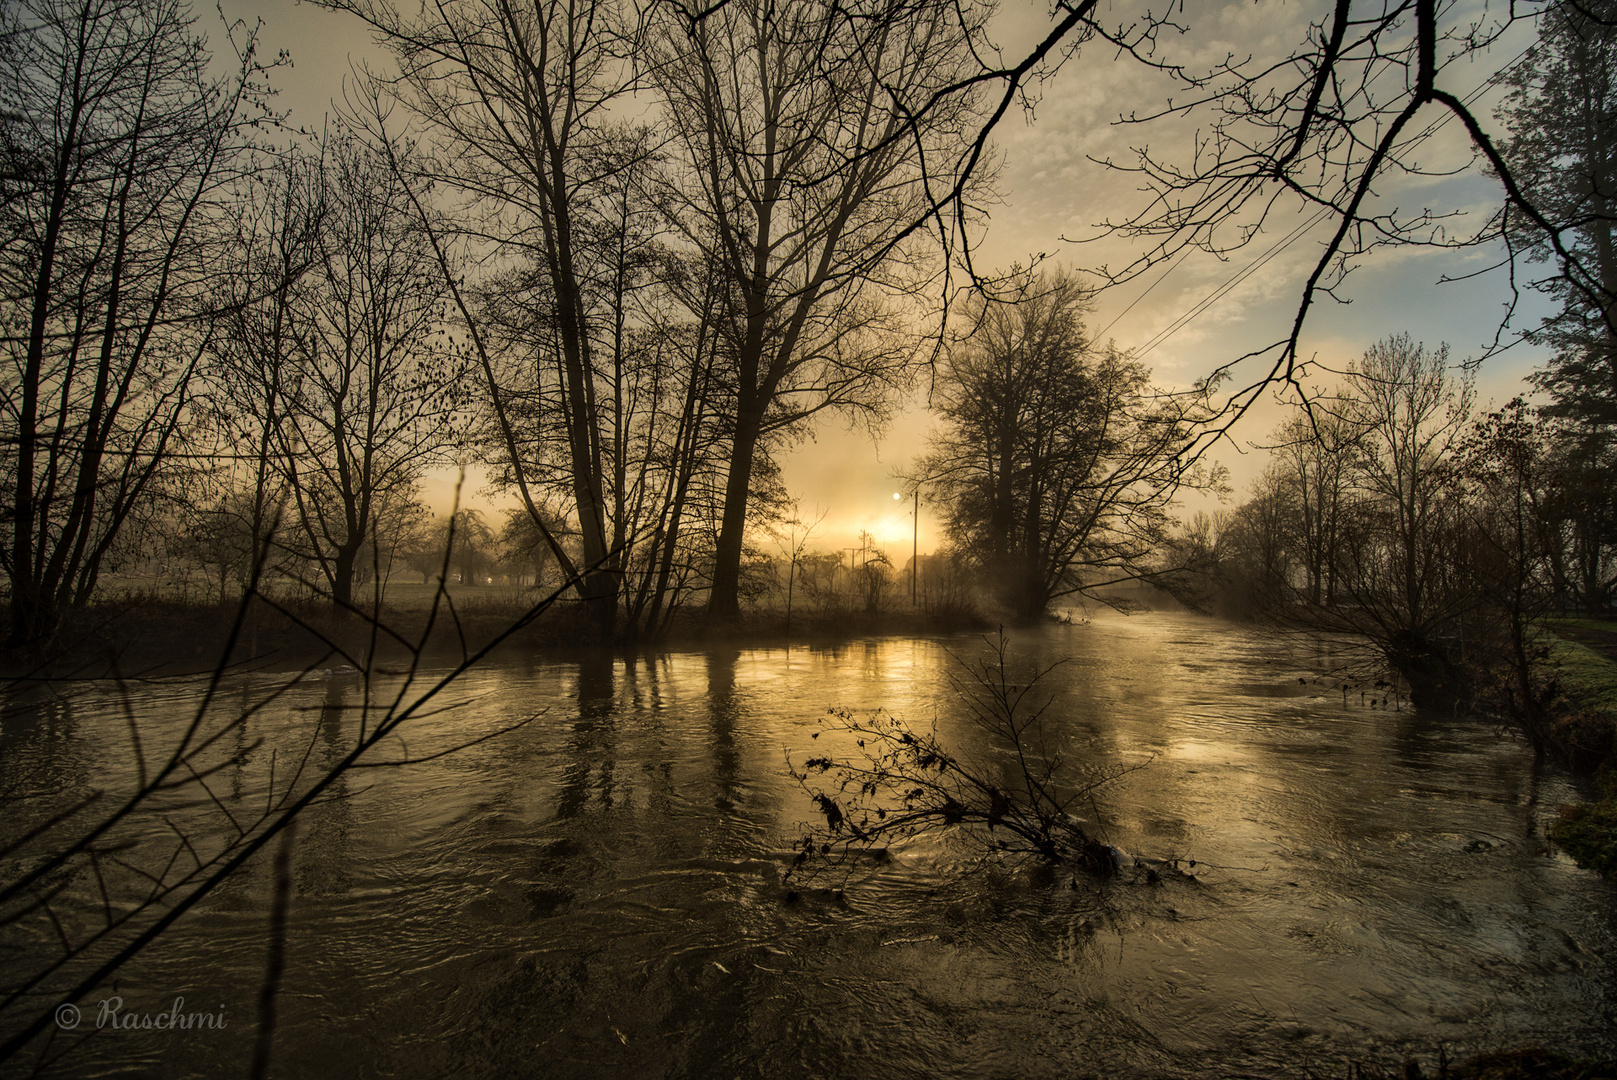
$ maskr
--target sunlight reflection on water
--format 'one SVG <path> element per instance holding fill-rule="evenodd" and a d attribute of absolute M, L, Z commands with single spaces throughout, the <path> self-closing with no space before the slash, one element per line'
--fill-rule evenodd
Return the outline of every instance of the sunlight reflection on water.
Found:
<path fill-rule="evenodd" d="M 1217 1067 L 1297 1074 L 1361 1060 L 1539 1042 L 1582 1051 L 1609 1048 L 1614 1002 L 1612 887 L 1542 849 L 1542 822 L 1572 791 L 1490 723 L 1344 705 L 1337 681 L 1312 682 L 1335 660 L 1214 620 L 1152 614 L 1012 634 L 1015 662 L 1029 669 L 1067 659 L 1049 675 L 1051 724 L 1069 761 L 1149 765 L 1108 787 L 1095 810 L 1106 839 L 1126 851 L 1198 862 L 1190 878 L 1100 883 L 982 862 L 972 847 L 946 838 L 917 844 L 854 880 L 844 900 L 818 893 L 789 904 L 779 883 L 790 845 L 812 808 L 784 771 L 785 753 L 806 754 L 827 706 L 887 710 L 979 756 L 990 756 L 951 687 L 949 653 L 980 655 L 980 638 L 859 640 L 835 646 L 509 659 L 468 676 L 454 697 L 466 704 L 412 728 L 407 745 L 416 753 L 542 712 L 532 725 L 429 764 L 344 778 L 341 799 L 310 808 L 300 828 L 277 1075 L 509 1075 L 514 1068 L 557 1076 L 1189 1076 Z M 262 962 L 267 885 L 260 865 L 211 898 L 125 973 L 119 991 L 131 1001 L 174 994 L 223 1003 L 237 1023 L 218 1039 L 92 1034 L 62 1067 L 77 1076 L 157 1064 L 167 1076 L 212 1075 L 245 1061 Z M 6 767 L 92 784 L 119 772 L 124 736 L 109 693 L 91 691 L 4 723 Z M 313 741 L 317 760 L 334 761 L 358 724 L 358 683 L 329 682 L 298 688 L 250 725 L 267 747 L 242 759 L 233 791 L 250 792 L 270 747 Z M 135 704 L 152 729 L 182 721 L 192 689 L 136 690 Z"/>

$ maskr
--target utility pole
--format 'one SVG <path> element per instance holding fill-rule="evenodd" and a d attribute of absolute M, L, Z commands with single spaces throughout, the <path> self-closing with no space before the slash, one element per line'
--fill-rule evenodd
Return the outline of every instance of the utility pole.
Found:
<path fill-rule="evenodd" d="M 914 502 L 912 520 L 912 571 L 911 575 L 912 595 L 912 607 L 917 606 L 918 543 L 918 524 L 919 488 L 917 484 L 914 494 Z"/>

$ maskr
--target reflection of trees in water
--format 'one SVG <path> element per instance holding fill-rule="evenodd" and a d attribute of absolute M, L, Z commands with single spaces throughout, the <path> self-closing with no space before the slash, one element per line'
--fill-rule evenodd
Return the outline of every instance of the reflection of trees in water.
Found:
<path fill-rule="evenodd" d="M 663 679 L 664 667 L 671 661 L 668 657 L 649 650 L 626 660 L 624 667 L 624 708 L 631 711 L 640 735 L 654 739 L 659 750 L 640 763 L 647 787 L 645 800 L 647 810 L 665 819 L 673 812 L 675 787 L 672 756 L 663 716 L 665 708 Z"/>
<path fill-rule="evenodd" d="M 1457 718 L 1436 710 L 1415 709 L 1406 702 L 1401 710 L 1381 720 L 1389 725 L 1387 738 L 1393 768 L 1417 778 L 1420 784 L 1450 790 L 1457 784 L 1456 769 L 1476 769 L 1478 776 L 1466 782 L 1477 790 L 1489 792 L 1502 806 L 1519 805 L 1524 833 L 1531 838 L 1536 829 L 1537 786 L 1546 761 L 1539 754 L 1527 769 L 1514 753 L 1480 755 L 1477 748 L 1493 738 L 1508 745 L 1505 729 L 1492 723 L 1486 728 L 1476 721 Z M 1378 791 L 1367 785 L 1351 806 L 1356 809 L 1377 804 Z"/>
<path fill-rule="evenodd" d="M 82 736 L 73 700 L 57 686 L 18 680 L 0 688 L 0 759 L 6 766 L 0 788 L 0 808 L 13 807 L 2 816 L 11 819 L 2 835 L 21 834 L 23 822 L 15 820 L 16 801 L 45 792 L 57 792 L 65 795 L 92 783 L 83 752 L 64 752 L 75 748 Z"/>
<path fill-rule="evenodd" d="M 340 773 L 321 798 L 310 805 L 299 817 L 300 834 L 297 843 L 295 881 L 300 895 L 313 896 L 337 895 L 347 892 L 353 882 L 349 870 L 353 862 L 351 839 L 354 819 L 346 773 Z M 345 721 L 349 715 L 357 715 L 359 702 L 350 702 L 350 690 L 358 685 L 338 680 L 327 681 L 324 701 L 318 715 L 318 731 L 311 733 L 317 742 L 313 756 L 319 759 L 321 773 L 331 770 L 352 747 L 345 739 Z"/>
<path fill-rule="evenodd" d="M 233 747 L 232 766 L 229 772 L 231 800 L 238 805 L 248 796 L 254 778 L 250 770 L 250 759 L 254 739 L 250 732 L 252 724 L 245 722 L 234 727 L 232 741 Z M 259 689 L 249 680 L 243 680 L 236 689 L 233 715 L 248 717 L 254 713 L 258 699 Z"/>
<path fill-rule="evenodd" d="M 867 642 L 859 645 L 860 655 L 860 668 L 867 679 L 874 680 L 884 679 L 889 674 L 890 651 L 885 642 Z"/>
<path fill-rule="evenodd" d="M 736 688 L 736 667 L 740 654 L 740 649 L 731 647 L 711 649 L 707 655 L 708 699 L 710 722 L 710 737 L 709 746 L 714 765 L 715 807 L 723 812 L 734 811 L 740 792 L 737 780 L 739 757 L 735 742 L 735 730 L 740 708 Z"/>
<path fill-rule="evenodd" d="M 577 714 L 565 744 L 566 763 L 556 809 L 556 818 L 565 819 L 578 815 L 590 801 L 592 790 L 598 791 L 601 807 L 609 809 L 615 804 L 615 772 L 617 752 L 616 725 L 615 660 L 611 652 L 592 651 L 584 654 L 577 667 Z"/>

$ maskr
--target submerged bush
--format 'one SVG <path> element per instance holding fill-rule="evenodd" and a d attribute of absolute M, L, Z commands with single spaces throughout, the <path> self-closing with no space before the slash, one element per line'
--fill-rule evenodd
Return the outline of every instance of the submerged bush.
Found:
<path fill-rule="evenodd" d="M 859 714 L 846 709 L 830 709 L 826 730 L 854 742 L 858 750 L 847 758 L 829 754 L 806 758 L 799 771 L 788 754 L 788 769 L 808 795 L 819 819 L 805 833 L 788 876 L 848 866 L 861 854 L 883 852 L 893 844 L 941 829 L 973 829 L 992 851 L 1035 856 L 1048 862 L 1072 865 L 1105 874 L 1117 869 L 1119 853 L 1091 833 L 1074 809 L 1091 802 L 1095 790 L 1133 768 L 1098 769 L 1069 765 L 1048 745 L 1044 717 L 1052 699 L 1039 696 L 1038 683 L 1058 665 L 1047 667 L 1018 683 L 1008 672 L 1006 638 L 989 639 L 991 655 L 972 663 L 955 658 L 963 674 L 950 677 L 974 724 L 989 734 L 994 750 L 1007 753 L 1015 764 L 1010 770 L 958 754 L 942 744 L 936 731 L 919 732 L 887 713 Z"/>

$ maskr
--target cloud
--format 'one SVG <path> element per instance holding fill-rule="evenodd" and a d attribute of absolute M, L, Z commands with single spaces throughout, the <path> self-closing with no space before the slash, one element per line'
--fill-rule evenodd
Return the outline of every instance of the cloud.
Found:
<path fill-rule="evenodd" d="M 1126 265 L 1144 249 L 1142 242 L 1096 228 L 1100 222 L 1124 220 L 1147 205 L 1138 174 L 1103 167 L 1093 158 L 1132 166 L 1139 146 L 1184 161 L 1205 115 L 1141 125 L 1116 123 L 1121 116 L 1159 110 L 1176 91 L 1160 73 L 1122 58 L 1105 42 L 1089 42 L 1036 92 L 1034 118 L 1011 112 L 996 133 L 1000 197 L 976 254 L 980 268 L 1001 268 L 1046 251 L 1068 267 Z M 1366 256 L 1340 293 L 1347 306 L 1324 298 L 1309 316 L 1301 354 L 1337 368 L 1385 335 L 1403 330 L 1431 344 L 1447 340 L 1458 358 L 1483 352 L 1510 301 L 1508 281 L 1502 272 L 1442 286 L 1439 279 L 1472 273 L 1499 256 L 1496 251 L 1445 252 L 1387 249 Z M 891 526 L 893 475 L 921 451 L 930 421 L 916 395 L 876 442 L 827 419 L 813 440 L 782 454 L 787 486 L 806 508 L 830 508 L 819 535 L 827 548 L 855 544 L 859 529 Z M 1302 286 L 1318 257 L 1327 228 L 1318 226 L 1279 252 L 1145 357 L 1163 383 L 1180 386 L 1288 334 Z M 265 46 L 291 48 L 296 70 L 278 79 L 294 122 L 316 126 L 341 87 L 351 56 L 381 64 L 380 54 L 358 22 L 291 0 L 226 0 L 228 16 L 265 15 Z M 1267 229 L 1226 260 L 1193 253 L 1140 299 L 1163 272 L 1159 268 L 1100 296 L 1090 324 L 1124 348 L 1141 348 L 1250 265 L 1302 218 L 1300 204 L 1280 204 Z M 1162 52 L 1195 69 L 1250 55 L 1262 62 L 1289 54 L 1318 5 L 1231 2 L 1193 7 L 1189 34 L 1164 36 Z M 1495 184 L 1474 170 L 1459 177 L 1394 177 L 1379 185 L 1377 206 L 1463 211 L 1462 227 L 1476 228 L 1498 204 Z M 1050 22 L 1039 5 L 1007 5 L 993 26 L 1008 58 L 1021 55 L 1046 32 Z M 1510 350 L 1483 373 L 1484 395 L 1507 397 L 1544 355 L 1526 346 Z M 1434 168 L 1461 165 L 1470 157 L 1459 125 L 1449 122 L 1420 150 L 1421 164 Z M 1450 69 L 1443 78 L 1456 93 L 1468 93 L 1523 46 L 1514 38 L 1474 64 Z M 1243 442 L 1265 437 L 1282 409 L 1267 398 L 1236 434 Z M 1542 296 L 1524 295 L 1513 326 L 1530 328 L 1549 310 Z M 1220 451 L 1239 475 L 1251 472 L 1259 456 Z M 933 514 L 922 507 L 922 550 L 938 542 Z M 1492 98 L 1483 96 L 1476 107 L 1485 116 Z"/>

